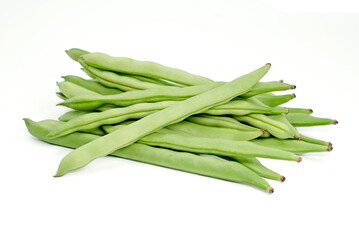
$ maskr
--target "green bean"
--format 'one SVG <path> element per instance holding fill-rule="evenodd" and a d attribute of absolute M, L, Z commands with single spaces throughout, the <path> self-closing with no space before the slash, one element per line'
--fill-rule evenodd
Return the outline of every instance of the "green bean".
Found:
<path fill-rule="evenodd" d="M 305 136 L 301 134 L 300 137 L 301 135 L 301 140 L 309 143 L 317 144 L 321 145 L 326 146 L 330 149 L 332 148 L 332 143 L 317 139 L 306 136 Z"/>
<path fill-rule="evenodd" d="M 172 129 L 167 126 L 168 131 L 159 131 L 152 133 L 137 140 L 140 143 L 153 146 L 166 148 L 183 151 L 205 154 L 212 154 L 222 156 L 232 157 L 240 156 L 259 157 L 295 161 L 301 162 L 301 158 L 292 153 L 285 151 L 269 147 L 265 147 L 257 145 L 248 141 L 237 141 L 220 138 L 199 137 L 192 135 L 178 133 L 178 129 L 175 128 L 173 133 Z M 128 126 L 119 125 L 115 127 L 104 127 L 104 130 L 109 133 L 121 130 Z"/>
<path fill-rule="evenodd" d="M 291 113 L 302 113 L 309 114 L 313 113 L 313 110 L 312 109 L 300 108 L 288 108 L 290 114 Z"/>
<path fill-rule="evenodd" d="M 182 87 L 182 85 L 174 84 L 176 83 L 171 83 L 167 81 L 159 79 L 148 77 L 141 76 L 137 75 L 128 74 L 124 74 L 122 75 L 127 75 L 137 79 L 141 81 L 147 82 L 159 85 L 166 86 Z"/>
<path fill-rule="evenodd" d="M 99 81 L 93 80 L 87 80 L 80 77 L 71 75 L 61 77 L 66 81 L 71 82 L 75 84 L 85 88 L 93 92 L 95 92 L 102 95 L 109 95 L 118 94 L 122 93 L 122 91 L 116 88 L 110 88 L 103 85 L 98 82 Z"/>
<path fill-rule="evenodd" d="M 303 141 L 291 139 L 292 140 L 286 140 L 274 138 L 269 138 L 265 139 L 255 139 L 251 140 L 251 142 L 262 146 L 270 147 L 279 149 L 291 152 L 296 154 L 301 153 L 315 152 L 319 152 L 332 151 L 330 150 L 332 149 L 327 146 L 316 144 L 310 143 Z"/>
<path fill-rule="evenodd" d="M 85 166 L 98 157 L 105 156 L 116 150 L 127 146 L 141 138 L 162 128 L 168 125 L 176 123 L 181 121 L 188 117 L 205 111 L 212 107 L 225 103 L 238 96 L 246 92 L 264 76 L 270 68 L 270 63 L 252 72 L 225 84 L 208 91 L 192 97 L 143 118 L 123 128 L 106 135 L 73 151 L 63 158 L 56 173 L 56 177 L 62 176 L 68 172 Z"/>
<path fill-rule="evenodd" d="M 280 91 L 292 89 L 295 89 L 295 85 L 291 85 L 286 83 L 284 83 L 277 81 L 272 81 L 268 82 L 258 82 L 250 91 L 240 96 L 246 98 L 255 96 L 256 95 L 265 93 L 270 92 L 276 91 Z"/>
<path fill-rule="evenodd" d="M 220 157 L 225 159 L 237 161 L 239 162 L 256 173 L 260 176 L 272 179 L 284 181 L 285 177 L 267 168 L 260 163 L 255 157 L 241 156 L 232 157 L 220 156 Z M 109 133 L 115 131 L 115 130 L 120 128 L 133 122 L 134 121 L 127 121 L 118 125 L 104 126 L 103 125 L 104 132 Z M 167 134 L 172 133 L 179 134 L 187 136 L 195 135 L 196 134 L 191 134 L 171 129 L 168 129 L 171 125 L 157 131 L 159 133 L 163 133 Z M 181 121 L 180 123 L 176 123 L 178 124 L 182 123 Z"/>
<path fill-rule="evenodd" d="M 277 108 L 273 108 L 262 105 L 264 106 L 262 106 L 250 101 L 244 100 L 232 100 L 232 101 L 214 108 L 212 108 L 206 111 L 207 114 L 214 115 L 224 115 L 228 114 L 237 115 L 245 115 L 253 113 L 259 113 L 274 114 L 287 113 L 287 109 L 278 107 Z"/>
<path fill-rule="evenodd" d="M 282 181 L 283 183 L 285 181 L 285 177 L 269 169 L 263 165 L 262 165 L 258 159 L 254 157 L 242 156 L 235 156 L 237 157 L 232 157 L 230 158 L 236 161 L 237 161 L 246 167 L 259 175 L 259 176 L 271 179 L 278 180 Z"/>
<path fill-rule="evenodd" d="M 127 85 L 123 85 L 119 83 L 116 83 L 102 79 L 98 77 L 96 77 L 96 78 L 99 82 L 105 86 L 113 88 L 121 89 L 119 90 L 124 91 L 129 91 L 140 90 L 135 88 L 134 88 L 126 86 Z"/>
<path fill-rule="evenodd" d="M 262 94 L 256 95 L 253 97 L 257 99 L 260 101 L 264 104 L 271 107 L 275 107 L 285 103 L 291 100 L 297 96 L 293 93 L 294 94 L 278 95 L 274 95 L 274 94 L 270 92 Z"/>
<path fill-rule="evenodd" d="M 208 83 L 213 81 L 209 79 L 201 76 L 191 74 L 182 70 L 168 67 L 153 62 L 143 61 L 138 61 L 133 59 L 121 57 L 112 57 L 108 55 L 101 53 L 89 53 L 81 56 L 79 61 L 82 61 L 88 65 L 94 67 L 102 69 L 107 70 L 123 73 L 133 74 L 155 78 L 162 79 L 185 85 L 198 85 Z"/>
<path fill-rule="evenodd" d="M 61 103 L 61 105 L 69 107 L 78 110 L 94 110 L 101 106 L 106 104 L 110 104 L 118 106 L 126 106 L 145 102 L 168 101 L 176 101 L 183 100 L 195 95 L 213 88 L 224 83 L 214 82 L 213 83 L 203 84 L 203 85 L 187 87 L 183 88 L 173 87 L 152 88 L 152 89 L 132 91 L 122 93 L 114 95 L 83 95 L 75 96 Z"/>
<path fill-rule="evenodd" d="M 248 125 L 243 124 L 234 119 L 230 117 L 220 116 L 215 116 L 203 114 L 199 114 L 201 115 L 195 115 L 188 118 L 185 120 L 195 123 L 206 126 L 216 127 L 233 129 L 243 131 L 257 132 L 259 129 Z M 260 129 L 260 130 L 264 133 L 264 129 Z"/>
<path fill-rule="evenodd" d="M 73 110 L 71 111 L 69 111 L 65 113 L 58 118 L 58 120 L 66 122 L 72 119 L 88 113 L 90 112 L 81 111 Z"/>
<path fill-rule="evenodd" d="M 121 149 L 112 152 L 111 155 L 169 168 L 220 179 L 235 182 L 249 184 L 269 192 L 272 193 L 273 189 L 266 181 L 250 170 L 238 162 L 230 161 L 209 156 L 200 156 L 195 154 L 184 152 L 179 152 L 161 148 L 152 147 L 138 143 L 133 143 L 133 144 Z M 47 135 L 52 128 L 61 124 L 61 122 L 51 120 L 47 120 L 39 122 L 34 122 L 29 119 L 24 119 L 29 132 L 35 137 L 41 140 L 49 143 L 72 148 L 76 148 L 89 143 L 99 138 L 99 136 L 85 133 L 74 133 L 61 137 L 53 139 L 46 138 Z"/>
<path fill-rule="evenodd" d="M 233 140 L 241 141 L 254 139 L 262 135 L 264 133 L 259 129 L 256 131 L 243 131 L 226 128 L 222 128 L 205 126 L 190 122 L 186 121 L 181 122 L 165 127 L 169 129 L 186 132 L 195 136 L 202 137 L 213 138 L 217 138 Z"/>
<path fill-rule="evenodd" d="M 65 51 L 69 57 L 75 61 L 78 61 L 78 58 L 83 55 L 86 54 L 90 53 L 89 52 L 81 49 L 75 48 L 73 48 L 69 50 L 65 50 Z"/>
<path fill-rule="evenodd" d="M 146 82 L 139 80 L 131 75 L 122 75 L 118 73 L 107 71 L 106 71 L 89 66 L 87 66 L 86 69 L 96 76 L 96 80 L 97 78 L 100 82 L 104 80 L 111 83 L 123 85 L 127 87 L 133 88 L 136 89 L 144 89 L 157 88 L 164 87 L 164 86 L 148 82 Z M 83 64 L 81 61 L 79 63 Z"/>
<path fill-rule="evenodd" d="M 331 119 L 327 118 L 323 118 L 315 117 L 311 115 L 302 113 L 291 113 L 286 116 L 289 122 L 294 126 L 310 126 L 327 125 L 334 124 L 334 125 L 338 123 L 338 121 L 336 120 Z"/>
<path fill-rule="evenodd" d="M 161 102 L 151 103 L 142 103 L 123 108 L 117 108 L 111 109 L 101 112 L 91 112 L 84 114 L 72 119 L 56 128 L 52 129 L 48 137 L 53 138 L 61 136 L 68 134 L 72 132 L 83 130 L 90 129 L 104 125 L 111 124 L 115 124 L 119 123 L 128 119 L 135 119 L 144 117 L 149 115 L 157 111 L 162 110 L 174 104 L 174 102 L 166 101 Z"/>
<path fill-rule="evenodd" d="M 226 128 L 222 128 L 205 126 L 190 122 L 185 120 L 175 124 L 169 125 L 164 129 L 173 130 L 169 132 L 177 131 L 176 133 L 184 132 L 189 134 L 193 136 L 209 138 L 216 138 L 232 140 L 239 141 L 251 140 L 262 135 L 262 131 L 258 128 L 257 131 L 244 131 Z M 105 128 L 105 131 L 108 132 L 114 131 L 114 126 Z"/>
<path fill-rule="evenodd" d="M 232 116 L 239 121 L 247 123 L 255 127 L 264 129 L 272 135 L 278 138 L 282 139 L 293 138 L 295 137 L 290 130 L 287 125 L 281 122 L 274 120 L 263 114 L 249 114 L 251 115 L 241 116 Z"/>
<path fill-rule="evenodd" d="M 63 94 L 68 98 L 70 98 L 79 95 L 94 95 L 98 94 L 94 92 L 82 87 L 70 82 L 64 81 L 62 82 L 58 82 L 57 84 Z"/>

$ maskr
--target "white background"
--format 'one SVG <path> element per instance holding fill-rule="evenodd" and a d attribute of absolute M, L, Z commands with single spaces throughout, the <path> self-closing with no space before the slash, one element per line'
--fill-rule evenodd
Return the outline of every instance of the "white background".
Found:
<path fill-rule="evenodd" d="M 1 113 L 0 212 L 0 239 L 246 239 L 358 239 L 358 165 L 357 143 L 359 76 L 359 15 L 353 1 L 328 1 L 311 1 L 312 4 L 292 6 L 262 1 L 158 1 L 26 1 L 2 0 L 0 4 L 0 100 Z M 251 187 L 112 157 L 100 158 L 81 170 L 56 179 L 52 177 L 60 161 L 71 150 L 41 142 L 29 135 L 21 118 L 27 117 L 37 121 L 49 118 L 55 119 L 68 109 L 54 106 L 60 101 L 55 95 L 57 81 L 61 81 L 60 76 L 72 74 L 84 76 L 77 63 L 68 58 L 64 51 L 72 47 L 158 62 L 217 80 L 228 81 L 257 68 L 268 62 L 272 63 L 272 68 L 264 80 L 283 80 L 297 85 L 296 97 L 288 106 L 313 108 L 315 116 L 337 118 L 339 125 L 301 129 L 302 133 L 333 142 L 334 150 L 329 153 L 305 154 L 302 163 L 263 159 L 264 164 L 286 176 L 287 182 L 268 181 L 276 190 L 272 195 Z M 340 7 L 346 2 L 352 2 L 347 8 Z"/>

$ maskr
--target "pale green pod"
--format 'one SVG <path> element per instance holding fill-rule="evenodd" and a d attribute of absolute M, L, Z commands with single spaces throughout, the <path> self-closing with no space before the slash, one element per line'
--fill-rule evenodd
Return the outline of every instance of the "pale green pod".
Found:
<path fill-rule="evenodd" d="M 267 93 L 256 95 L 252 98 L 255 98 L 262 102 L 264 104 L 271 107 L 275 107 L 288 102 L 297 96 L 293 93 L 294 94 L 278 95 L 274 95 L 274 94 L 270 92 L 268 93 Z"/>
<path fill-rule="evenodd" d="M 330 142 L 325 141 L 314 138 L 313 138 L 306 136 L 305 136 L 301 134 L 300 136 L 302 141 L 304 141 L 310 143 L 317 144 L 329 147 L 332 147 L 332 143 Z"/>
<path fill-rule="evenodd" d="M 172 87 L 169 86 L 160 88 L 155 88 L 144 90 L 136 90 L 113 95 L 81 95 L 75 96 L 59 104 L 65 106 L 78 110 L 82 110 L 85 111 L 94 110 L 104 105 L 109 104 L 117 106 L 127 106 L 139 103 L 147 102 L 170 101 L 176 101 L 183 100 L 218 86 L 224 84 L 220 82 L 205 84 L 197 86 L 185 87 L 184 88 Z"/>
<path fill-rule="evenodd" d="M 112 57 L 108 55 L 101 53 L 91 53 L 89 54 L 83 55 L 80 57 L 83 62 L 90 66 L 97 68 L 123 73 L 145 76 L 155 78 L 168 80 L 177 83 L 185 85 L 199 85 L 211 82 L 211 80 L 207 78 L 189 73 L 179 69 L 167 67 L 154 62 L 144 61 L 138 61 L 133 59 L 122 57 Z"/>
<path fill-rule="evenodd" d="M 239 162 L 259 175 L 259 176 L 275 180 L 278 180 L 283 182 L 285 181 L 285 177 L 284 176 L 273 171 L 261 164 L 261 163 L 258 159 L 254 157 L 242 156 L 237 156 L 235 157 L 231 157 L 231 159 L 232 159 Z"/>
<path fill-rule="evenodd" d="M 302 113 L 309 114 L 313 113 L 313 110 L 312 109 L 302 108 L 288 108 L 289 113 Z"/>
<path fill-rule="evenodd" d="M 298 154 L 298 153 L 319 152 L 332 151 L 330 150 L 332 149 L 327 146 L 317 144 L 309 143 L 304 141 L 292 139 L 288 140 L 273 138 L 269 138 L 265 139 L 257 139 L 251 140 L 251 142 L 262 146 L 270 147 L 279 149 L 291 152 Z"/>
<path fill-rule="evenodd" d="M 87 80 L 83 78 L 77 76 L 71 75 L 61 77 L 66 81 L 71 82 L 82 87 L 87 89 L 93 92 L 95 92 L 101 95 L 110 95 L 119 94 L 124 92 L 116 88 L 110 88 L 103 85 L 97 81 L 95 80 Z"/>
<path fill-rule="evenodd" d="M 89 112 L 73 110 L 69 111 L 65 113 L 58 118 L 58 120 L 65 122 L 66 122 L 72 119 L 88 113 L 89 113 Z"/>
<path fill-rule="evenodd" d="M 86 54 L 90 53 L 89 52 L 78 48 L 73 48 L 69 50 L 65 50 L 66 54 L 72 59 L 75 61 L 78 61 L 78 58 L 83 55 Z"/>
<path fill-rule="evenodd" d="M 295 86 L 290 84 L 284 83 L 277 81 L 271 81 L 269 82 L 258 82 L 250 91 L 240 96 L 247 98 L 252 97 L 256 95 L 265 93 L 270 92 L 277 91 L 281 91 L 293 89 L 295 88 Z"/>
<path fill-rule="evenodd" d="M 259 129 L 256 131 L 244 131 L 226 128 L 216 127 L 205 126 L 198 124 L 186 121 L 181 122 L 165 127 L 168 129 L 186 132 L 192 135 L 200 137 L 214 138 L 218 138 L 231 140 L 242 141 L 254 139 L 262 135 L 263 132 Z"/>
<path fill-rule="evenodd" d="M 57 84 L 62 93 L 68 98 L 69 98 L 80 95 L 94 95 L 98 94 L 94 92 L 82 87 L 75 84 L 67 81 L 62 81 L 64 82 L 58 82 Z"/>
<path fill-rule="evenodd" d="M 222 138 L 215 138 L 201 137 L 190 135 L 187 131 L 187 134 L 180 134 L 178 129 L 172 129 L 167 126 L 165 131 L 161 130 L 150 134 L 139 139 L 137 142 L 153 146 L 168 148 L 176 150 L 205 154 L 211 154 L 230 157 L 242 156 L 259 157 L 295 161 L 300 162 L 301 158 L 290 152 L 268 147 L 263 147 L 252 143 L 248 141 L 244 141 L 230 140 Z M 130 125 L 119 125 L 115 127 L 105 126 L 104 130 L 108 133 L 114 132 L 123 129 Z"/>
<path fill-rule="evenodd" d="M 327 125 L 334 124 L 334 125 L 338 123 L 338 121 L 333 119 L 325 118 L 315 117 L 311 115 L 303 113 L 291 113 L 286 116 L 286 117 L 290 123 L 294 126 L 299 126 L 297 127 L 306 126 L 312 126 Z"/>
<path fill-rule="evenodd" d="M 294 136 L 291 132 L 287 125 L 283 123 L 270 118 L 267 116 L 263 114 L 249 114 L 251 115 L 241 116 L 232 116 L 236 119 L 241 122 L 244 122 L 249 124 L 255 127 L 263 129 L 270 133 L 272 135 L 276 137 L 281 139 L 294 138 Z"/>
<path fill-rule="evenodd" d="M 164 86 L 149 82 L 146 82 L 139 80 L 131 75 L 125 74 L 127 75 L 122 75 L 117 73 L 95 68 L 90 66 L 86 66 L 86 69 L 96 76 L 96 79 L 99 79 L 107 81 L 112 83 L 117 84 L 136 89 L 144 89 L 157 88 L 164 87 Z M 79 63 L 83 64 L 81 61 Z"/>
<path fill-rule="evenodd" d="M 229 181 L 248 184 L 272 193 L 273 190 L 267 182 L 252 171 L 237 162 L 224 160 L 216 157 L 206 156 L 201 156 L 191 153 L 174 151 L 167 149 L 153 147 L 138 143 L 134 143 L 126 147 L 115 151 L 110 154 L 110 155 L 129 159 L 141 162 L 160 166 L 197 174 Z M 77 148 L 99 138 L 99 136 L 85 133 L 74 133 L 54 139 L 45 138 L 51 129 L 61 124 L 62 123 L 52 120 L 47 120 L 39 122 L 34 122 L 29 119 L 24 119 L 29 132 L 35 137 L 41 140 L 49 143 L 72 148 Z"/>
<path fill-rule="evenodd" d="M 251 101 L 243 100 L 233 100 L 223 105 L 215 107 L 206 111 L 207 114 L 216 115 L 225 115 L 229 114 L 234 115 L 245 115 L 254 113 L 275 114 L 287 113 L 287 109 L 285 108 L 273 108 L 262 105 L 257 104 Z"/>
<path fill-rule="evenodd" d="M 234 119 L 230 117 L 222 116 L 214 116 L 206 114 L 202 114 L 198 115 L 195 115 L 188 118 L 185 120 L 192 122 L 202 125 L 214 127 L 228 128 L 243 131 L 252 131 L 256 132 L 259 130 L 263 131 L 264 130 L 260 129 L 244 124 L 241 123 Z"/>

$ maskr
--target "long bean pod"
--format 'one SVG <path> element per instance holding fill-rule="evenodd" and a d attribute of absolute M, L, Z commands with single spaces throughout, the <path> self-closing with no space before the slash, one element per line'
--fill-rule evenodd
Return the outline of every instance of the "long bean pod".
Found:
<path fill-rule="evenodd" d="M 248 184 L 272 193 L 273 189 L 267 182 L 251 170 L 239 163 L 234 161 L 229 161 L 215 157 L 207 156 L 201 156 L 186 152 L 179 152 L 166 149 L 153 147 L 138 143 L 134 143 L 126 147 L 115 151 L 109 155 L 135 160 L 141 162 L 160 166 L 197 174 L 229 181 Z M 61 124 L 61 122 L 51 120 L 47 120 L 39 122 L 35 122 L 29 119 L 24 119 L 29 132 L 35 137 L 41 140 L 49 143 L 72 148 L 77 148 L 96 140 L 100 136 L 84 133 L 74 133 L 54 139 L 48 139 L 46 136 L 52 128 Z"/>

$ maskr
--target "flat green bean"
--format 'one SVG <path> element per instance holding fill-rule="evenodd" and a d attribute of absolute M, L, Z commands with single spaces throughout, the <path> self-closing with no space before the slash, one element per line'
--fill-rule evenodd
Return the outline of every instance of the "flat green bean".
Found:
<path fill-rule="evenodd" d="M 85 166 L 98 157 L 105 156 L 116 150 L 127 146 L 141 138 L 166 126 L 172 124 L 179 122 L 192 115 L 198 114 L 207 110 L 212 107 L 228 102 L 232 99 L 245 93 L 263 77 L 270 68 L 270 63 L 252 72 L 213 89 L 182 101 L 162 110 L 147 116 L 123 128 L 106 135 L 73 151 L 63 158 L 56 173 L 56 177 L 62 176 L 68 172 L 74 170 L 81 168 Z"/>
<path fill-rule="evenodd" d="M 305 136 L 301 134 L 300 137 L 301 135 L 301 140 L 309 143 L 317 144 L 325 146 L 327 146 L 329 149 L 332 148 L 332 143 L 330 142 L 325 141 L 313 138 L 306 136 Z"/>
<path fill-rule="evenodd" d="M 295 85 L 284 83 L 277 81 L 272 81 L 268 82 L 258 82 L 250 91 L 240 96 L 246 98 L 255 96 L 256 95 L 265 93 L 269 92 L 278 91 L 282 91 L 291 89 L 295 89 Z"/>
<path fill-rule="evenodd" d="M 294 94 L 278 95 L 274 95 L 274 94 L 270 92 L 262 94 L 256 95 L 253 97 L 257 99 L 260 101 L 264 104 L 271 107 L 275 107 L 285 103 L 291 100 L 297 96 L 293 93 Z"/>
<path fill-rule="evenodd" d="M 248 184 L 272 193 L 273 189 L 267 182 L 252 171 L 238 162 L 233 161 L 229 161 L 215 157 L 207 156 L 200 156 L 195 154 L 184 152 L 179 152 L 166 149 L 153 147 L 138 143 L 133 143 L 133 144 L 115 151 L 110 155 L 120 157 L 169 168 L 206 176 L 225 180 L 235 182 Z M 51 120 L 47 120 L 39 122 L 35 122 L 29 119 L 24 119 L 29 132 L 35 137 L 41 140 L 49 143 L 72 148 L 77 148 L 93 141 L 99 138 L 99 136 L 85 133 L 74 133 L 61 137 L 53 139 L 46 138 L 47 135 L 52 128 L 61 124 L 61 122 Z"/>
<path fill-rule="evenodd" d="M 259 176 L 271 179 L 278 180 L 282 181 L 283 183 L 285 181 L 285 177 L 269 169 L 263 165 L 262 165 L 258 159 L 254 157 L 242 156 L 238 156 L 229 158 L 239 162 L 243 165 L 250 169 L 259 175 Z"/>
<path fill-rule="evenodd" d="M 183 100 L 213 88 L 214 87 L 223 84 L 219 82 L 210 83 L 201 85 L 182 88 L 167 86 L 167 87 L 147 89 L 148 90 L 136 90 L 113 95 L 87 95 L 87 94 L 75 96 L 61 103 L 61 105 L 69 107 L 78 110 L 94 110 L 106 104 L 111 104 L 117 106 L 126 106 L 146 102 L 169 101 L 176 101 Z"/>
<path fill-rule="evenodd" d="M 290 114 L 291 113 L 302 113 L 309 114 L 313 113 L 313 110 L 312 109 L 302 108 L 288 108 Z"/>
<path fill-rule="evenodd" d="M 189 73 L 179 69 L 167 67 L 154 62 L 144 61 L 138 61 L 133 59 L 121 57 L 112 57 L 108 55 L 101 53 L 90 53 L 81 56 L 79 61 L 82 61 L 88 65 L 92 67 L 123 73 L 133 74 L 155 78 L 168 80 L 177 83 L 185 85 L 198 85 L 208 83 L 213 81 L 207 78 Z"/>
<path fill-rule="evenodd" d="M 246 125 L 230 117 L 220 116 L 215 116 L 203 114 L 199 114 L 201 115 L 195 115 L 188 118 L 185 120 L 195 123 L 206 126 L 216 127 L 227 128 L 243 131 L 257 132 L 258 130 L 259 129 L 248 125 Z M 263 133 L 264 133 L 264 129 L 260 129 Z"/>
<path fill-rule="evenodd" d="M 272 135 L 278 138 L 283 139 L 291 138 L 295 138 L 295 137 L 291 132 L 286 125 L 281 122 L 276 121 L 263 114 L 249 114 L 251 115 L 241 116 L 232 116 L 239 121 L 247 123 L 255 127 L 264 129 L 265 130 Z"/>
<path fill-rule="evenodd" d="M 286 116 L 289 122 L 294 126 L 299 126 L 297 127 L 304 126 L 312 126 L 327 125 L 334 124 L 334 125 L 338 123 L 338 121 L 333 119 L 325 118 L 315 117 L 311 115 L 303 113 L 291 113 Z"/>
<path fill-rule="evenodd" d="M 78 48 L 73 48 L 69 50 L 65 50 L 66 54 L 72 59 L 75 61 L 78 61 L 78 58 L 83 55 L 86 54 L 90 53 L 89 52 Z"/>
<path fill-rule="evenodd" d="M 178 129 L 173 129 L 165 127 L 170 130 L 176 130 L 174 131 L 159 131 L 152 133 L 137 140 L 140 143 L 152 146 L 161 147 L 177 150 L 205 154 L 212 154 L 222 156 L 233 157 L 240 156 L 259 157 L 295 161 L 300 162 L 301 158 L 292 153 L 278 149 L 262 146 L 252 143 L 249 141 L 237 141 L 220 138 L 197 137 L 197 136 L 186 134 L 182 134 L 178 133 Z M 123 126 L 120 125 L 116 127 L 105 127 L 104 130 L 109 133 L 121 130 L 131 125 Z"/>
<path fill-rule="evenodd" d="M 102 95 L 110 95 L 122 93 L 123 91 L 120 90 L 116 88 L 111 88 L 107 87 L 95 80 L 87 80 L 80 77 L 71 75 L 61 77 L 66 81 L 71 82 L 75 84 L 85 88 L 93 92 L 95 92 Z"/>
<path fill-rule="evenodd" d="M 268 138 L 264 139 L 255 139 L 251 140 L 251 142 L 262 146 L 270 147 L 279 149 L 291 152 L 296 154 L 301 153 L 316 152 L 320 152 L 331 151 L 331 148 L 327 146 L 317 144 L 309 143 L 304 141 L 292 139 L 288 140 L 279 139 L 275 138 Z"/>

